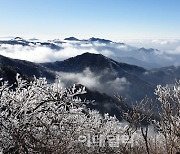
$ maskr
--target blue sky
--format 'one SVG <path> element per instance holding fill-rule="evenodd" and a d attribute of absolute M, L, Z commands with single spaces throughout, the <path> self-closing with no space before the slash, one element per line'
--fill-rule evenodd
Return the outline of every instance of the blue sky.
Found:
<path fill-rule="evenodd" d="M 52 38 L 61 38 L 70 36 L 74 36 L 79 38 L 100 37 L 114 40 L 127 39 L 180 39 L 180 0 L 0 0 L 0 37 L 9 36 Z"/>

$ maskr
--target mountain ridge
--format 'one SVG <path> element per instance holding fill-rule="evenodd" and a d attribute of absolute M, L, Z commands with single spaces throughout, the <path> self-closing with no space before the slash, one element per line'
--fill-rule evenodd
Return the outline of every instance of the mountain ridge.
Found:
<path fill-rule="evenodd" d="M 84 83 L 93 81 L 98 85 L 94 88 L 89 87 L 85 85 L 89 90 L 89 94 L 81 97 L 83 98 L 87 97 L 93 100 L 98 99 L 98 104 L 94 106 L 93 105 L 90 107 L 98 108 L 101 112 L 106 109 L 102 107 L 102 100 L 112 107 L 112 110 L 108 112 L 112 114 L 117 102 L 115 101 L 114 96 L 116 94 L 120 95 L 124 98 L 126 98 L 127 103 L 135 103 L 141 101 L 146 96 L 154 100 L 155 100 L 154 90 L 157 84 L 173 83 L 173 77 L 177 77 L 177 79 L 180 79 L 180 67 L 171 67 L 163 68 L 159 69 L 147 70 L 141 67 L 135 65 L 131 65 L 124 63 L 117 62 L 101 54 L 83 53 L 85 54 L 80 55 L 67 59 L 63 61 L 59 61 L 50 63 L 35 63 L 23 60 L 14 59 L 3 56 L 0 55 L 0 78 L 4 78 L 4 80 L 9 80 L 11 85 L 15 81 L 16 73 L 20 74 L 29 80 L 33 78 L 34 74 L 37 77 L 46 77 L 49 82 L 54 82 L 58 75 L 65 86 L 69 86 L 73 84 L 81 84 L 81 81 L 86 81 Z M 104 97 L 101 99 L 96 97 Z M 116 111 L 117 115 L 120 113 Z"/>
<path fill-rule="evenodd" d="M 80 74 L 84 75 L 84 71 L 89 67 L 89 72 L 93 75 L 92 79 L 97 80 L 101 85 L 108 86 L 116 90 L 105 88 L 100 89 L 99 88 L 100 92 L 104 92 L 109 95 L 113 96 L 116 91 L 121 95 L 121 94 L 125 97 L 129 98 L 129 101 L 134 101 L 143 99 L 144 96 L 147 95 L 151 98 L 155 98 L 154 95 L 154 90 L 157 84 L 172 83 L 175 76 L 178 80 L 180 78 L 180 74 L 179 67 L 177 70 L 173 67 L 152 70 L 147 70 L 141 67 L 124 63 L 120 63 L 101 54 L 84 53 L 84 54 L 69 58 L 63 61 L 59 61 L 48 63 L 34 63 L 26 61 L 8 58 L 9 57 L 0 56 L 0 63 L 1 69 L 0 73 L 2 77 L 6 76 L 7 69 L 14 74 L 18 73 L 32 78 L 34 75 L 38 77 L 46 77 L 51 83 L 55 80 L 58 74 L 66 73 L 68 76 L 68 73 L 74 74 L 74 76 L 80 75 Z M 115 88 L 117 87 L 121 90 L 121 81 L 123 85 L 124 91 L 119 90 Z M 168 71 L 171 68 L 173 73 Z M 139 91 L 135 95 L 134 91 Z M 71 81 L 73 84 L 73 79 Z"/>

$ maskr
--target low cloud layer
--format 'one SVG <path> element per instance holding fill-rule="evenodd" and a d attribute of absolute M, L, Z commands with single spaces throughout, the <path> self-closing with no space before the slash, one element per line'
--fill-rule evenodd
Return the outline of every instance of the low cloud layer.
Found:
<path fill-rule="evenodd" d="M 179 52 L 176 52 L 176 48 L 180 46 L 180 40 L 175 39 L 171 39 L 169 40 L 165 39 L 159 40 L 161 39 L 147 40 L 140 40 L 136 39 L 138 40 L 120 40 L 130 45 L 135 46 L 139 48 L 143 47 L 148 48 L 154 48 L 166 53 L 170 53 L 174 54 L 178 53 L 179 55 Z"/>
<path fill-rule="evenodd" d="M 74 56 L 79 55 L 86 52 L 93 53 L 100 53 L 106 56 L 121 62 L 124 62 L 148 68 L 160 67 L 172 65 L 180 65 L 179 59 L 180 57 L 180 40 L 125 40 L 123 41 L 128 44 L 118 43 L 107 43 L 107 44 L 99 42 L 79 41 L 81 42 L 67 42 L 56 44 L 56 45 L 61 47 L 60 49 L 56 50 L 50 48 L 50 47 L 46 46 L 30 44 L 29 46 L 2 44 L 0 46 L 0 54 L 8 57 L 42 63 L 44 62 L 48 62 L 61 61 Z M 157 50 L 138 50 L 142 47 L 150 48 L 159 49 Z"/>
<path fill-rule="evenodd" d="M 63 45 L 64 49 L 56 50 L 51 49 L 51 48 L 43 46 L 28 46 L 16 45 L 2 44 L 0 47 L 0 54 L 5 56 L 17 59 L 26 60 L 28 61 L 41 63 L 44 62 L 51 62 L 64 60 L 71 57 L 87 52 L 87 51 L 93 53 L 98 53 L 96 50 L 92 49 L 86 49 L 81 48 L 81 49 L 73 47 L 72 45 Z"/>
<path fill-rule="evenodd" d="M 123 77 L 121 78 L 117 77 L 113 79 L 106 79 L 106 81 L 102 81 L 102 79 L 107 72 L 105 72 L 101 74 L 96 74 L 92 72 L 89 68 L 87 68 L 81 73 L 69 73 L 59 72 L 58 74 L 58 78 L 59 76 L 61 86 L 64 87 L 70 86 L 73 84 L 81 84 L 91 89 L 92 90 L 96 90 L 112 95 L 119 93 L 125 93 L 125 92 L 128 88 L 130 84 L 127 80 L 127 79 Z"/>

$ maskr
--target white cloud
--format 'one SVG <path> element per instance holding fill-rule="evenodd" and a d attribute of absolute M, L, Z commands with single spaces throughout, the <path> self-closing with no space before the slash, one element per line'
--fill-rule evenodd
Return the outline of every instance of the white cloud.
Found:
<path fill-rule="evenodd" d="M 48 47 L 39 45 L 35 45 L 31 44 L 30 46 L 14 45 L 4 44 L 0 45 L 0 54 L 8 57 L 42 63 L 43 62 L 48 62 L 61 61 L 66 59 L 72 57 L 82 54 L 86 52 L 92 53 L 96 53 L 96 54 L 100 53 L 108 57 L 117 59 L 118 61 L 118 57 L 128 57 L 132 58 L 132 57 L 138 60 L 143 61 L 147 63 L 154 64 L 156 64 L 152 66 L 162 66 L 175 65 L 179 64 L 180 52 L 180 40 L 126 40 L 126 41 L 129 45 L 125 45 L 116 43 L 105 44 L 101 43 L 92 43 L 83 41 L 81 42 L 68 42 L 60 44 L 56 44 L 62 48 L 59 50 L 54 50 Z M 163 49 L 159 51 L 157 49 L 153 52 L 144 52 L 136 51 L 139 49 L 130 45 L 135 45 L 133 46 L 152 48 Z"/>
<path fill-rule="evenodd" d="M 108 82 L 107 81 L 108 88 L 112 90 L 113 88 L 114 93 L 119 92 L 123 92 L 125 89 L 126 91 L 126 89 L 130 84 L 125 77 L 119 78 L 118 76 L 117 78 Z"/>
<path fill-rule="evenodd" d="M 153 48 L 161 50 L 165 52 L 169 53 L 169 51 L 171 51 L 175 50 L 177 46 L 180 46 L 180 40 L 174 39 L 153 39 L 155 40 L 151 39 L 153 40 L 123 40 L 124 42 L 133 46 L 135 46 L 139 48 L 143 47 L 148 48 Z"/>
<path fill-rule="evenodd" d="M 176 46 L 175 52 L 176 54 L 180 54 L 180 46 L 178 46 L 177 48 Z"/>
<path fill-rule="evenodd" d="M 89 68 L 87 68 L 81 73 L 70 73 L 60 72 L 58 73 L 58 77 L 59 77 L 62 84 L 63 85 L 66 87 L 71 85 L 74 84 L 81 84 L 88 87 L 89 88 L 93 89 L 96 88 L 100 87 L 100 81 L 99 83 L 100 77 L 101 76 L 96 75 L 92 72 L 91 72 Z"/>
<path fill-rule="evenodd" d="M 58 72 L 58 76 L 60 80 L 60 83 L 62 86 L 63 87 L 71 86 L 73 84 L 81 84 L 91 89 L 92 90 L 96 90 L 107 93 L 108 94 L 113 95 L 119 93 L 125 92 L 125 91 L 129 86 L 130 84 L 125 77 L 120 78 L 118 77 L 114 79 L 107 79 L 107 81 L 103 81 L 103 83 L 101 79 L 109 73 L 110 72 L 104 71 L 104 72 L 100 74 L 96 74 L 92 72 L 89 68 L 87 68 L 81 73 L 72 73 Z"/>
<path fill-rule="evenodd" d="M 26 60 L 34 62 L 40 62 L 51 61 L 49 60 L 53 59 L 54 55 L 54 51 L 46 47 L 39 46 L 33 47 L 35 46 L 30 46 L 14 45 L 7 45 L 5 46 L 1 46 L 0 50 L 0 54 L 5 56 L 13 58 L 18 59 Z"/>
<path fill-rule="evenodd" d="M 73 46 L 69 44 L 66 44 L 62 47 L 64 47 L 64 49 L 58 50 L 54 50 L 44 46 L 31 46 L 13 45 L 4 44 L 0 46 L 0 54 L 5 56 L 17 59 L 25 60 L 29 61 L 42 63 L 43 62 L 49 62 L 60 61 L 74 56 L 79 55 L 86 52 L 95 53 L 99 53 L 94 49 L 90 49 L 76 48 Z"/>
<path fill-rule="evenodd" d="M 116 56 L 115 53 L 109 50 L 105 50 L 101 51 L 101 55 L 102 53 L 103 55 L 108 57 L 112 56 Z"/>

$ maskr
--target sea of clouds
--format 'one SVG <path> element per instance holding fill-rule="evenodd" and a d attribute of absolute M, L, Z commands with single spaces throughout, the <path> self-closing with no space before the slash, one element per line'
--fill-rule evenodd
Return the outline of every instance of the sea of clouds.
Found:
<path fill-rule="evenodd" d="M 39 43 L 36 44 L 30 43 L 24 46 L 19 44 L 11 45 L 7 43 L 0 44 L 0 55 L 1 55 L 17 59 L 25 60 L 38 63 L 49 62 L 61 61 L 66 59 L 72 57 L 88 52 L 90 53 L 101 54 L 121 62 L 126 59 L 128 63 L 138 64 L 143 67 L 150 65 L 152 66 L 150 68 L 156 67 L 167 66 L 173 65 L 178 66 L 180 65 L 180 40 L 165 40 L 155 40 L 138 40 L 130 40 L 126 41 L 125 43 L 119 42 L 111 42 L 106 44 L 101 42 L 79 41 L 64 41 L 59 43 L 51 41 L 49 42 L 61 47 L 62 48 L 57 49 L 53 49 L 48 46 L 42 45 Z M 59 77 L 62 87 L 66 87 L 75 84 L 81 84 L 93 90 L 104 92 L 110 95 L 113 95 L 117 93 L 123 94 L 128 94 L 129 89 L 131 82 L 124 77 L 119 77 L 114 75 L 114 79 L 107 79 L 104 83 L 103 76 L 109 76 L 108 72 L 104 72 L 103 74 L 96 74 L 87 67 L 83 72 L 79 73 L 73 73 L 59 72 L 57 73 Z M 143 47 L 150 48 L 154 48 L 154 50 L 148 51 L 139 49 Z"/>
<path fill-rule="evenodd" d="M 178 66 L 180 63 L 179 59 L 180 57 L 180 40 L 122 40 L 126 44 L 112 42 L 107 44 L 98 42 L 82 41 L 72 42 L 74 41 L 68 41 L 59 43 L 54 43 L 62 48 L 57 50 L 51 48 L 47 46 L 43 46 L 38 44 L 35 45 L 30 43 L 28 46 L 24 46 L 16 44 L 15 45 L 5 44 L 0 44 L 0 54 L 8 57 L 40 63 L 47 62 L 61 61 L 74 56 L 82 54 L 86 52 L 92 53 L 101 54 L 121 62 L 127 62 L 127 63 L 140 65 L 146 67 L 146 64 L 151 64 L 150 68 L 156 67 L 160 67 L 172 65 Z M 140 50 L 139 49 L 143 47 L 148 48 L 154 48 L 153 52 L 148 52 Z"/>

